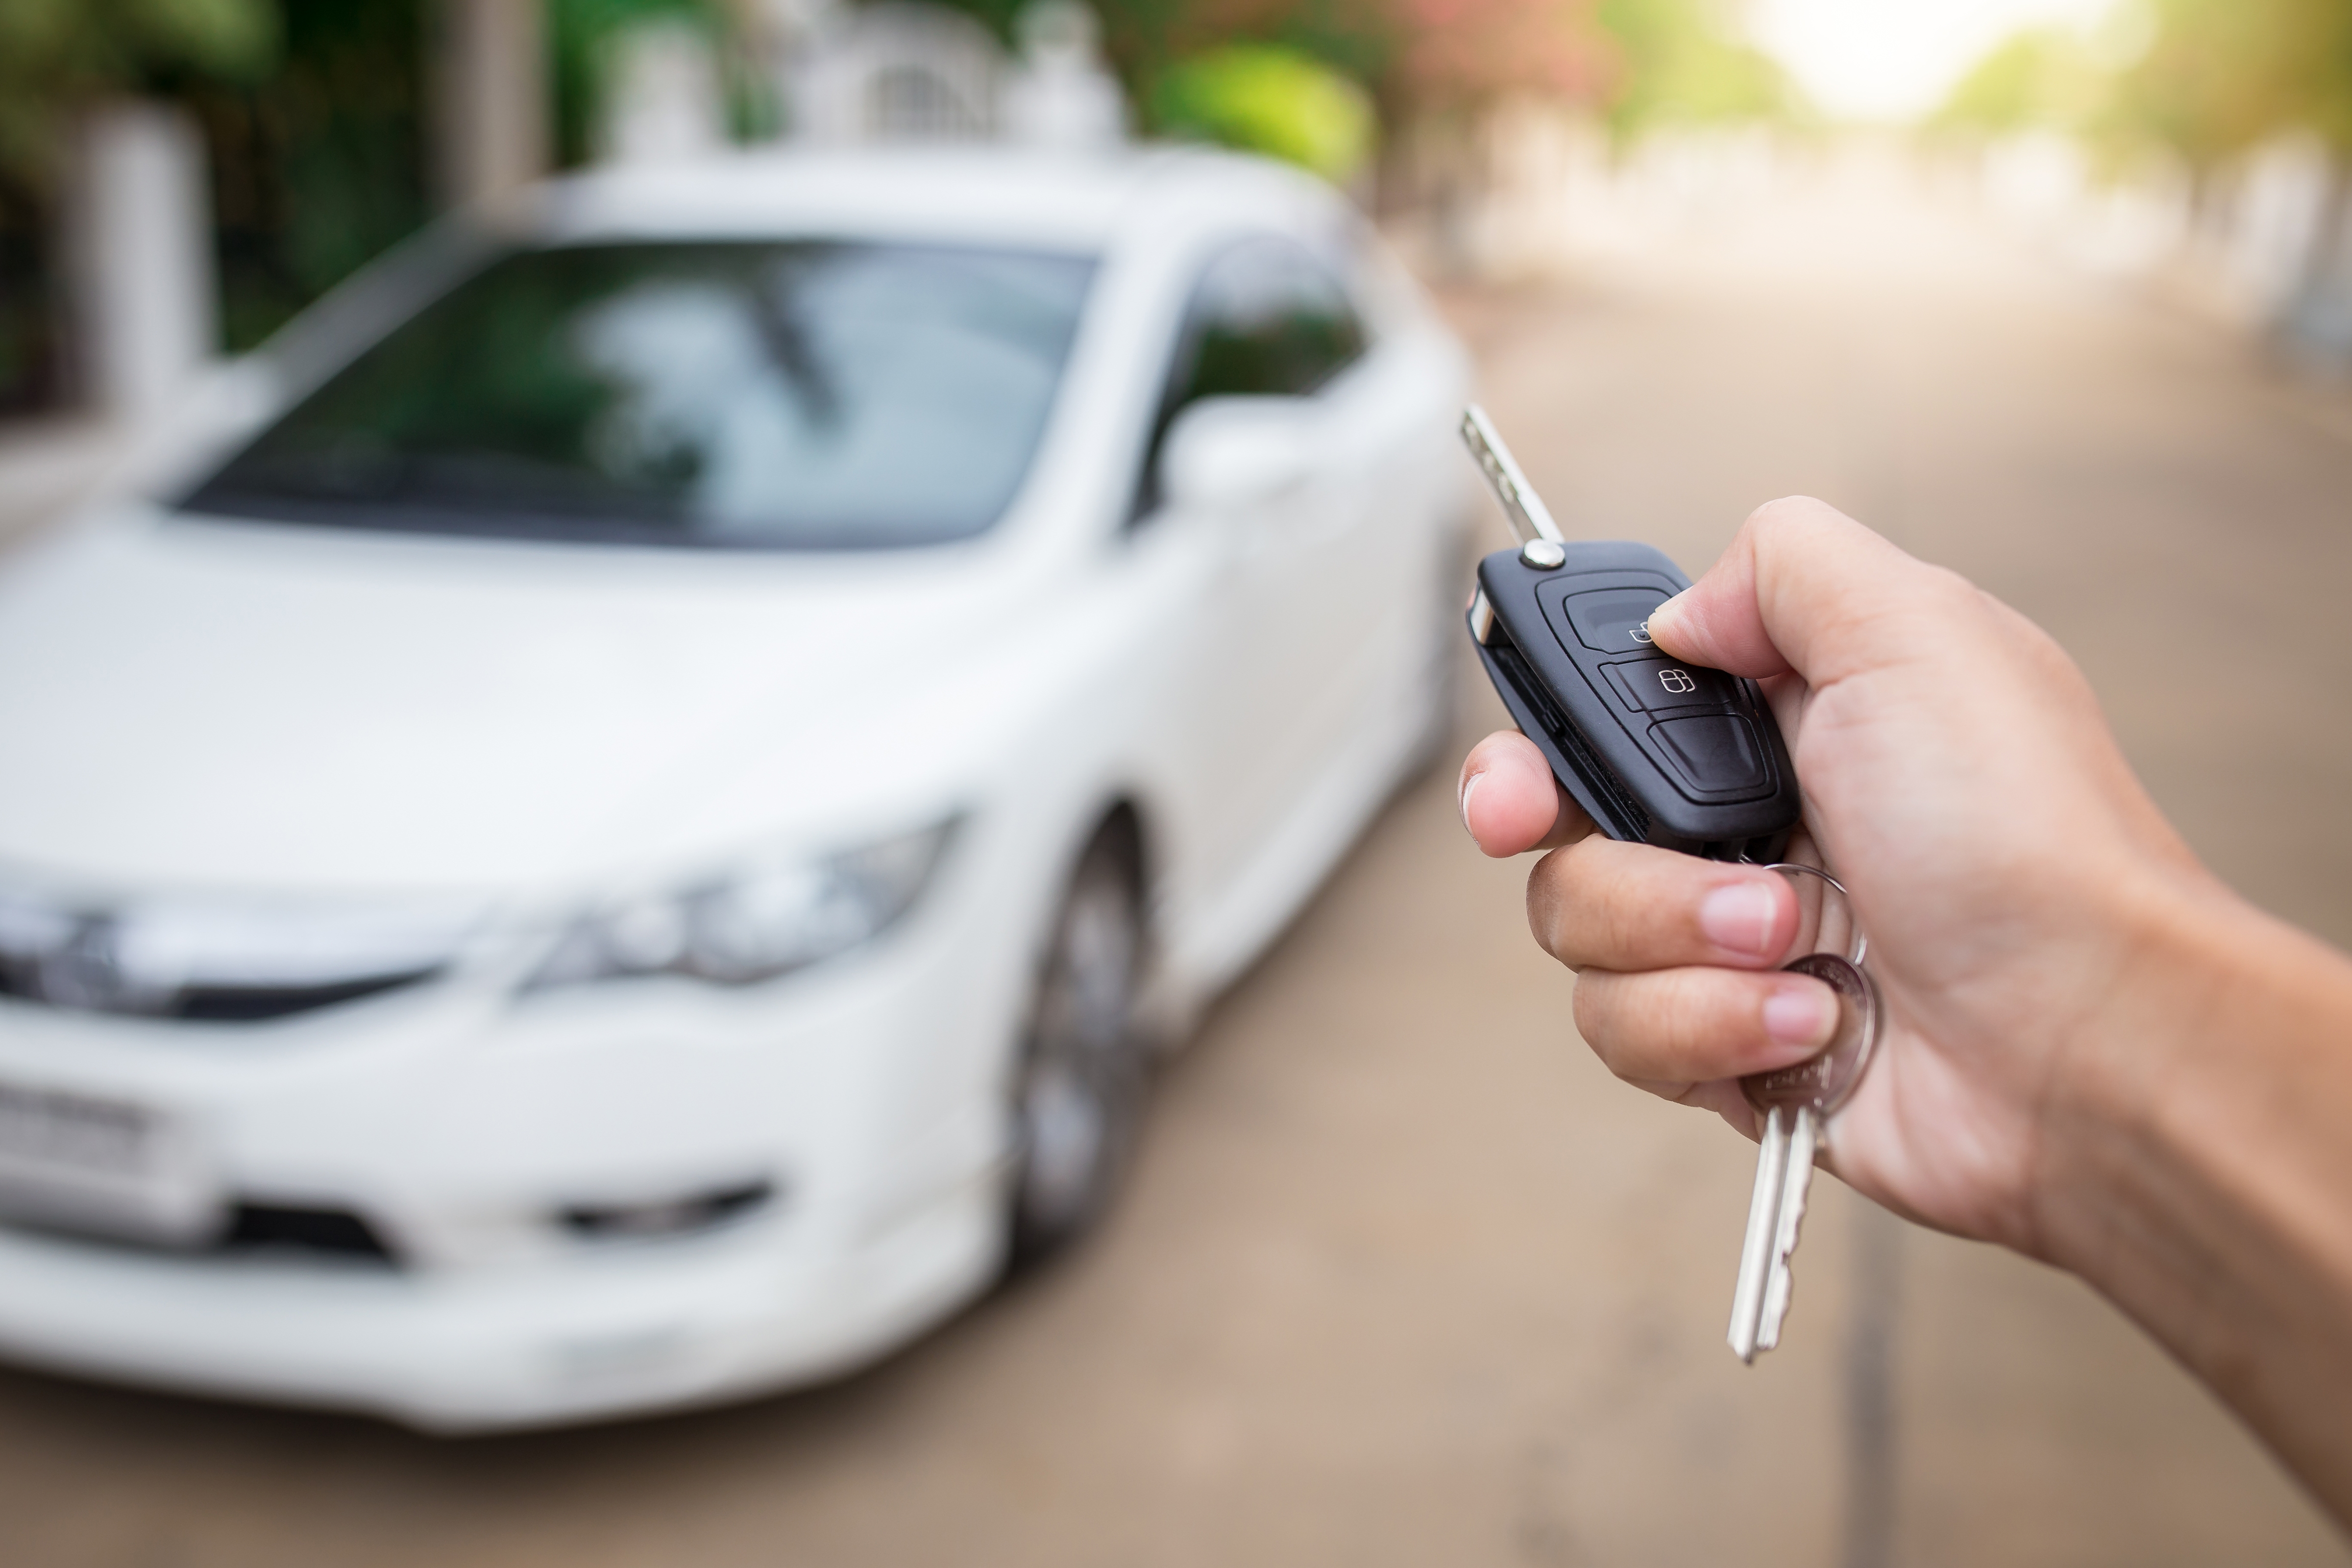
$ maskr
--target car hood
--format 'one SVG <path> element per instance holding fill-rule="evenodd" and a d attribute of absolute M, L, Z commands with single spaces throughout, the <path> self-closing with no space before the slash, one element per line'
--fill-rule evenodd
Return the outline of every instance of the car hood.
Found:
<path fill-rule="evenodd" d="M 774 786 L 778 823 L 842 805 L 834 757 L 950 648 L 966 660 L 1007 609 L 971 555 L 787 557 L 477 543 L 144 519 L 92 530 L 36 554 L 0 583 L 0 863 L 89 889 L 182 888 L 346 893 L 555 887 L 628 863 L 652 821 L 676 816 L 713 773 L 783 745 L 796 763 Z"/>

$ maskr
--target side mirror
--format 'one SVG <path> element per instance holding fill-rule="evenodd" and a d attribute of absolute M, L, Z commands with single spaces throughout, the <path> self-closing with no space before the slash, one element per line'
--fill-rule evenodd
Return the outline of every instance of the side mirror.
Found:
<path fill-rule="evenodd" d="M 1271 501 L 1304 482 L 1315 465 L 1317 411 L 1304 399 L 1277 396 L 1233 396 L 1203 399 L 1183 409 L 1170 429 L 1160 458 L 1162 484 L 1168 500 L 1181 510 L 1231 510 Z"/>

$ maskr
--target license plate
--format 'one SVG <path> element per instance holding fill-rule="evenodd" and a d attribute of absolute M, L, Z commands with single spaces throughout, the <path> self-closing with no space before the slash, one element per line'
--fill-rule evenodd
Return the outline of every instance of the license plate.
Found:
<path fill-rule="evenodd" d="M 41 1171 L 66 1171 L 106 1177 L 134 1176 L 147 1169 L 154 1118 L 141 1107 L 72 1093 L 0 1085 L 0 1169 L 21 1164 Z"/>
<path fill-rule="evenodd" d="M 171 1119 L 138 1103 L 80 1092 L 0 1082 L 0 1212 L 20 1218 L 167 1240 L 187 1240 L 205 1235 L 215 1221 L 217 1207 L 189 1139 Z"/>

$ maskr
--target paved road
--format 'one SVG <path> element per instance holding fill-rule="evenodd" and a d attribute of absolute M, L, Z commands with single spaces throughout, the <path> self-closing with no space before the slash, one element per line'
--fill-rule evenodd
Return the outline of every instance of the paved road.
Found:
<path fill-rule="evenodd" d="M 1747 1372 L 1719 1342 L 1751 1158 L 1719 1125 L 1613 1085 L 1570 1033 L 1567 981 L 1525 942 L 1517 868 L 1472 854 L 1439 777 L 1402 798 L 1326 894 L 1171 1070 L 1130 1200 L 1098 1246 L 845 1386 L 707 1415 L 534 1438 L 436 1444 L 369 1424 L 209 1405 L 0 1373 L 0 1555 L 14 1568 L 769 1564 L 1676 1564 L 1731 1559 L 1794 1565 L 2345 1563 L 2346 1546 L 2219 1409 L 2084 1289 L 2006 1256 L 1905 1228 L 1822 1181 L 1785 1348 Z M 2277 376 L 2224 331 L 1877 200 L 1699 229 L 1552 282 L 1458 300 L 1496 413 L 1572 528 L 1643 533 L 1701 565 L 1758 499 L 1810 489 L 1981 581 L 2050 626 L 2089 668 L 2143 773 L 2204 855 L 2262 902 L 2352 942 L 2352 837 L 2333 807 L 2352 796 L 2352 638 L 2342 606 L 2352 548 L 2352 404 Z"/>

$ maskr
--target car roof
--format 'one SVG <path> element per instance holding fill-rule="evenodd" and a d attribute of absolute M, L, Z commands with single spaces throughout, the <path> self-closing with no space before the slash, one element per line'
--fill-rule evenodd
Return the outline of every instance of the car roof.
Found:
<path fill-rule="evenodd" d="M 545 185 L 530 227 L 545 244 L 620 239 L 750 238 L 817 233 L 1097 251 L 1111 244 L 1122 227 L 1148 210 L 1163 223 L 1192 209 L 1205 222 L 1247 217 L 1280 224 L 1309 212 L 1327 218 L 1340 203 L 1336 191 L 1299 171 L 1262 159 L 1199 148 L 1148 145 L 1081 153 L 969 145 L 893 148 L 752 150 L 686 163 L 614 166 Z"/>

